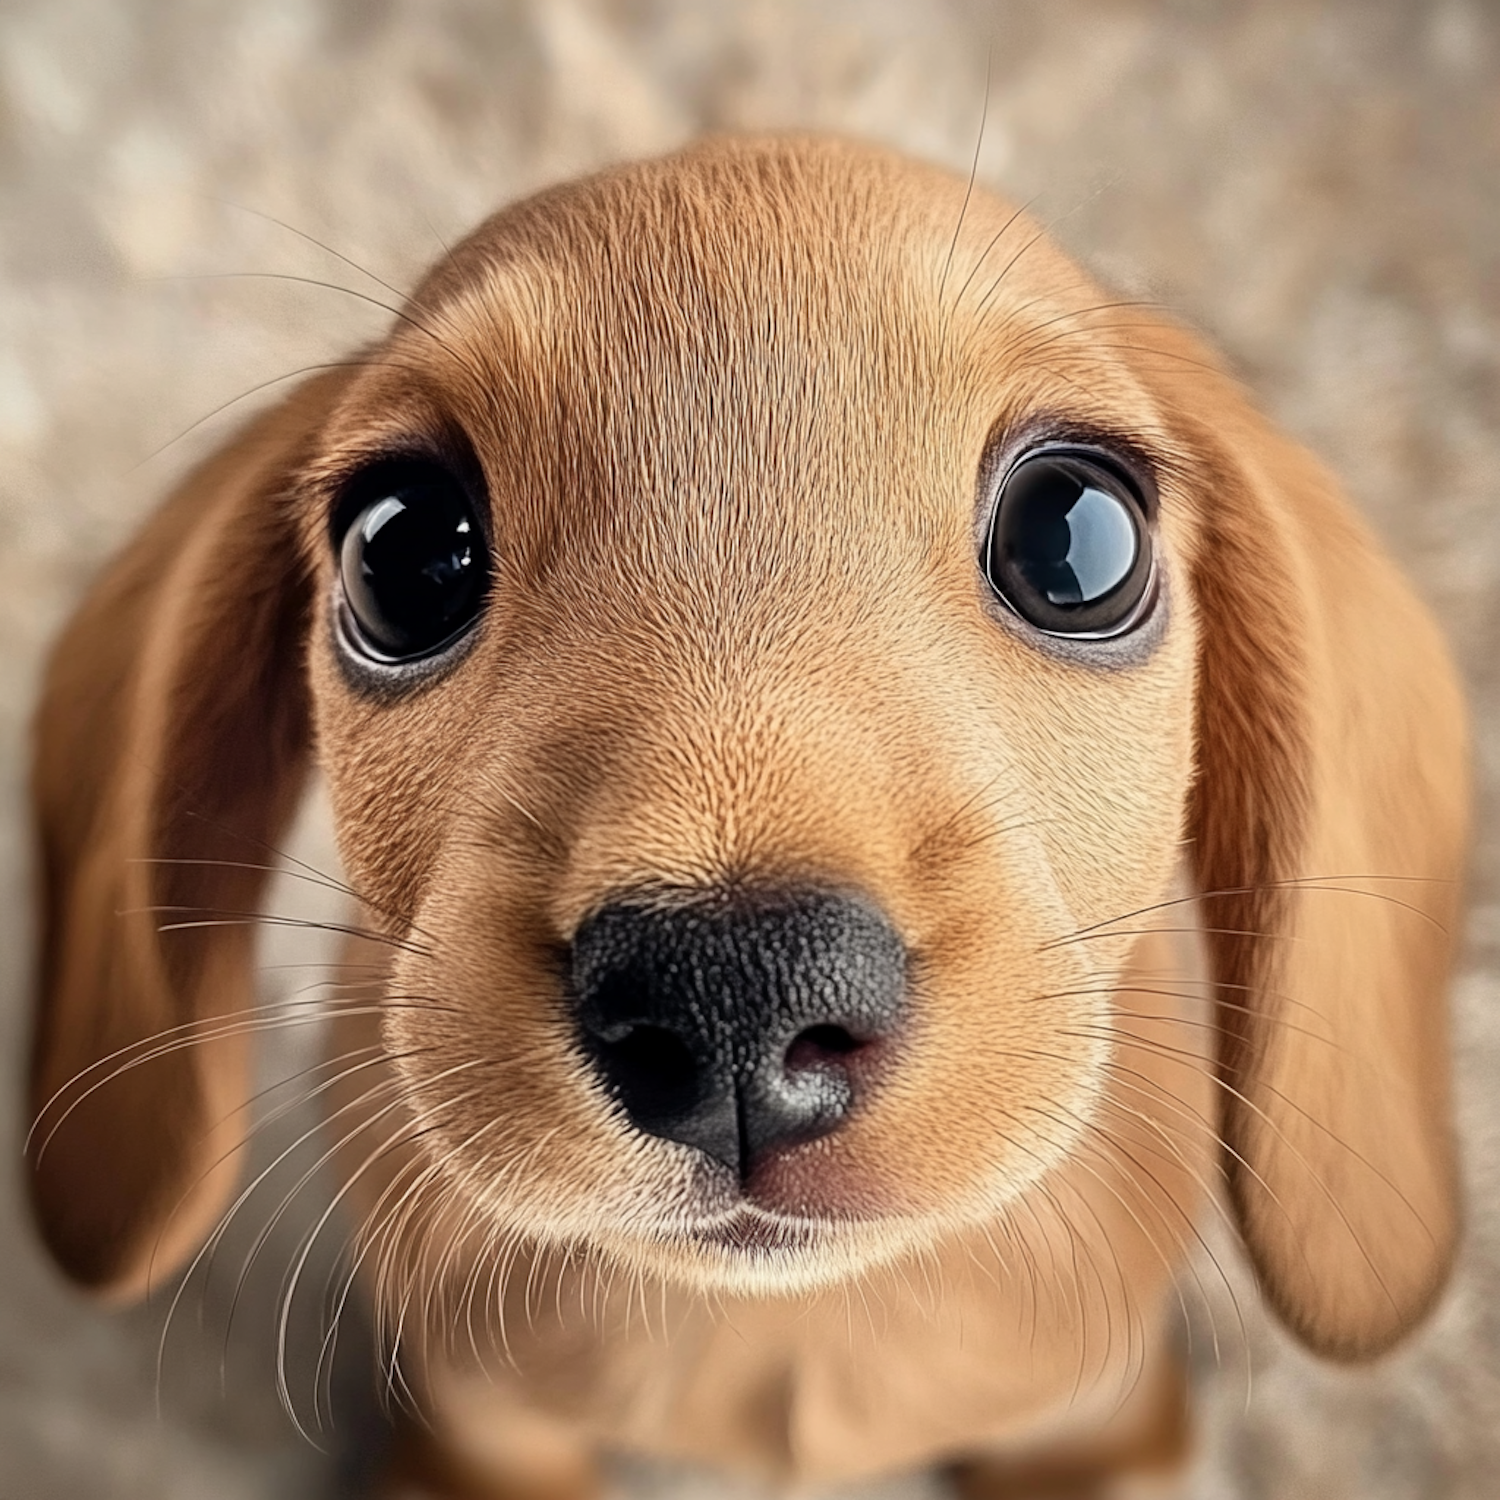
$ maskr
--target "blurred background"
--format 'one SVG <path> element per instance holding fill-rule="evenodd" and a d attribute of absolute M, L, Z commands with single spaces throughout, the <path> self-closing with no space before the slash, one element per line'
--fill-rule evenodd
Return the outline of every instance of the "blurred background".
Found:
<path fill-rule="evenodd" d="M 1229 1247 L 1221 1245 L 1244 1323 L 1215 1279 L 1192 1334 L 1203 1438 L 1189 1493 L 1196 1497 L 1494 1497 L 1500 1472 L 1500 723 L 1500 8 L 1488 0 L 1223 3 L 703 0 L 3 0 L 0 25 L 0 1058 L 0 1500 L 288 1500 L 352 1492 L 381 1439 L 357 1316 L 347 1324 L 329 1395 L 312 1394 L 340 1225 L 314 1245 L 287 1334 L 293 1403 L 317 1442 L 301 1437 L 277 1400 L 274 1304 L 321 1203 L 312 1146 L 274 1163 L 305 1127 L 294 1081 L 267 1095 L 266 1182 L 161 1335 L 172 1289 L 144 1310 L 110 1314 L 73 1298 L 36 1251 L 19 1196 L 20 1106 L 32 918 L 23 794 L 25 728 L 45 647 L 94 571 L 175 477 L 295 371 L 336 358 L 388 324 L 380 306 L 478 219 L 518 194 L 615 159 L 668 149 L 708 129 L 808 126 L 860 134 L 968 171 L 990 82 L 979 178 L 1033 206 L 1069 250 L 1128 294 L 1155 297 L 1211 335 L 1273 415 L 1336 468 L 1445 623 L 1476 700 L 1482 817 L 1455 1025 L 1471 1226 L 1460 1275 L 1431 1325 L 1403 1351 L 1370 1370 L 1317 1367 L 1269 1327 Z M 313 936 L 288 929 L 266 944 L 266 994 L 303 995 L 326 955 Z M 264 1061 L 266 1087 L 308 1065 L 307 1028 L 288 1028 Z M 315 919 L 332 913 L 325 893 L 284 881 L 273 909 Z M 334 868 L 315 810 L 296 847 L 321 868 Z M 238 1271 L 284 1200 L 233 1313 Z M 637 1471 L 621 1478 L 640 1492 L 668 1482 Z M 705 1478 L 671 1483 L 716 1494 Z"/>

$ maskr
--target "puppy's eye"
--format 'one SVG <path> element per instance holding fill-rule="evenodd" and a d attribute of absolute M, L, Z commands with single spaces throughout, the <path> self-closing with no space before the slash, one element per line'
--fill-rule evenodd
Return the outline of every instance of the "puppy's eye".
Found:
<path fill-rule="evenodd" d="M 432 655 L 463 633 L 480 612 L 489 570 L 485 541 L 463 485 L 443 467 L 421 461 L 379 466 L 357 479 L 343 510 L 350 518 L 338 550 L 343 597 L 354 628 L 346 633 L 359 652 L 377 661 L 400 662 Z"/>
<path fill-rule="evenodd" d="M 1153 572 L 1152 540 L 1143 501 L 1119 471 L 1084 452 L 1045 451 L 1022 458 L 1003 478 L 996 494 L 982 563 L 991 589 L 1014 613 L 1048 634 L 1102 638 L 1124 634 L 1148 613 Z"/>

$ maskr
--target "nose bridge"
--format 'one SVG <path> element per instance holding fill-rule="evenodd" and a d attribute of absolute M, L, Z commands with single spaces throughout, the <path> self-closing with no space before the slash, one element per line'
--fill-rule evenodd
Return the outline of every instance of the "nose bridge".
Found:
<path fill-rule="evenodd" d="M 825 639 L 804 642 L 791 662 L 777 649 L 756 660 L 747 653 L 710 663 L 674 664 L 673 672 L 626 683 L 632 701 L 602 727 L 607 741 L 579 816 L 569 862 L 577 916 L 610 891 L 650 884 L 680 888 L 827 881 L 880 893 L 909 843 L 910 774 L 917 732 L 894 682 L 881 692 L 859 687 L 837 645 Z"/>

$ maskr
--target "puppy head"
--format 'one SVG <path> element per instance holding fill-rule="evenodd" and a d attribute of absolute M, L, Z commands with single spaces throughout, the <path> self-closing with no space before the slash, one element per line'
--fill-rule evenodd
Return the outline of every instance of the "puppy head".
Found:
<path fill-rule="evenodd" d="M 1442 997 L 1464 817 L 1463 721 L 1444 654 L 1427 619 L 1311 461 L 1270 431 L 1188 337 L 1102 294 L 1003 204 L 939 173 L 841 143 L 783 140 L 717 143 L 544 194 L 488 222 L 433 272 L 361 370 L 312 382 L 194 477 L 90 601 L 60 649 L 40 722 L 37 791 L 47 858 L 49 932 L 35 1065 L 39 1106 L 88 1066 L 177 1023 L 204 1038 L 62 1100 L 34 1179 L 43 1229 L 65 1265 L 86 1282 L 127 1287 L 200 1235 L 223 1201 L 224 1115 L 242 1091 L 240 928 L 155 932 L 159 907 L 243 912 L 256 898 L 245 841 L 275 839 L 311 743 L 329 785 L 348 875 L 390 951 L 382 1038 L 398 1078 L 403 1130 L 465 1224 L 592 1248 L 698 1286 L 775 1292 L 826 1282 L 1007 1211 L 1068 1159 L 1111 1081 L 1111 996 L 1143 923 L 1185 859 L 1202 890 L 1219 997 L 1226 1164 L 1245 1236 L 1274 1303 L 1317 1348 L 1352 1353 L 1383 1346 L 1416 1318 L 1441 1280 L 1454 1233 Z"/>

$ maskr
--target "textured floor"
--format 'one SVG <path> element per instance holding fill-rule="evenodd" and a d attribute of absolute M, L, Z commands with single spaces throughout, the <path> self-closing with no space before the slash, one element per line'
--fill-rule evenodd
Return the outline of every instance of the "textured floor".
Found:
<path fill-rule="evenodd" d="M 225 272 L 315 276 L 383 298 L 380 285 L 258 214 L 283 219 L 400 287 L 470 222 L 522 190 L 610 159 L 669 147 L 706 128 L 810 124 L 876 137 L 967 170 L 991 70 L 981 177 L 1036 206 L 1068 246 L 1125 289 L 1158 297 L 1213 334 L 1278 418 L 1331 461 L 1416 578 L 1451 633 L 1476 699 L 1483 812 L 1457 1029 L 1472 1229 L 1459 1278 L 1433 1324 L 1402 1354 L 1367 1372 L 1317 1368 L 1267 1328 L 1241 1278 L 1245 1336 L 1220 1292 L 1221 1369 L 1199 1329 L 1204 1440 L 1193 1496 L 1347 1500 L 1500 1494 L 1500 647 L 1500 11 L 1488 3 L 990 3 L 955 0 L 757 0 L 744 4 L 663 0 L 258 0 L 254 5 L 4 0 L 0 24 L 0 1057 L 0 1500 L 287 1500 L 330 1493 L 340 1461 L 298 1437 L 277 1406 L 267 1310 L 307 1218 L 289 1215 L 227 1334 L 227 1286 L 251 1236 L 225 1255 L 230 1274 L 182 1307 L 156 1378 L 161 1309 L 109 1316 L 73 1301 L 34 1252 L 16 1200 L 17 1111 L 10 1103 L 23 1045 L 29 922 L 20 785 L 23 728 L 42 650 L 91 572 L 177 472 L 228 429 L 218 407 L 291 370 L 329 359 L 381 328 L 386 315 L 356 295 Z M 344 1391 L 336 1450 L 367 1429 L 359 1396 Z M 317 1336 L 293 1328 L 294 1369 L 304 1371 Z M 295 971 L 276 967 L 266 982 L 292 988 Z M 278 965 L 317 956 L 280 948 Z M 290 886 L 281 909 L 309 909 Z"/>

